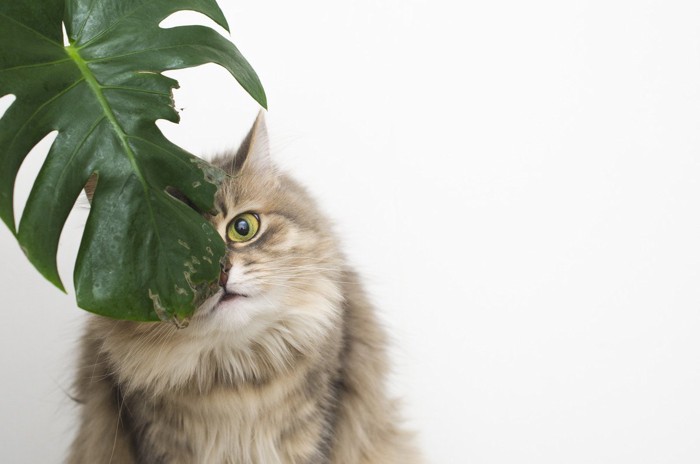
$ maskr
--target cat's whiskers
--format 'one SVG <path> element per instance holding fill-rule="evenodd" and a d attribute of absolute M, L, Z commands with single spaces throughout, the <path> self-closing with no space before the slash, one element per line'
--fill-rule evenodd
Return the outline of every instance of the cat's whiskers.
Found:
<path fill-rule="evenodd" d="M 109 461 L 109 464 L 111 464 L 114 457 L 115 452 L 119 433 L 120 425 L 122 421 L 122 412 L 125 401 L 122 397 L 119 405 L 119 398 L 117 398 L 118 404 L 118 411 L 116 420 L 117 422 L 115 429 L 112 448 Z"/>
<path fill-rule="evenodd" d="M 264 283 L 268 286 L 278 287 L 281 288 L 285 288 L 299 292 L 308 296 L 318 296 L 318 292 L 310 290 L 313 288 L 306 288 L 296 285 L 292 285 L 291 281 L 283 283 L 271 281 L 267 281 Z"/>
<path fill-rule="evenodd" d="M 322 269 L 300 269 L 280 268 L 278 269 L 267 269 L 259 271 L 248 273 L 245 277 L 251 279 L 261 277 L 261 276 L 278 275 L 290 276 L 291 275 L 318 275 L 323 277 L 334 274 L 339 274 L 335 272 L 326 272 Z"/>
<path fill-rule="evenodd" d="M 159 345 L 160 345 L 156 357 L 156 365 L 160 365 L 160 360 L 163 354 L 163 350 L 165 346 L 165 343 L 162 343 L 168 335 L 168 332 L 164 330 L 161 330 L 162 334 L 157 340 L 154 340 L 154 344 Z"/>
<path fill-rule="evenodd" d="M 169 336 L 173 329 L 171 325 L 166 323 L 154 323 L 158 325 L 150 327 L 150 330 L 141 333 L 136 340 L 131 355 L 134 360 L 147 360 L 151 359 L 148 355 L 149 349 L 154 346 L 160 345 L 161 351 L 165 344 L 161 343 Z M 131 382 L 127 382 L 127 387 L 132 388 Z"/>
<path fill-rule="evenodd" d="M 103 337 L 98 350 L 95 361 L 90 378 L 90 384 L 94 383 L 95 373 L 100 357 L 103 355 L 104 351 L 105 344 L 109 337 L 115 330 L 120 322 L 121 321 L 113 321 L 112 327 L 110 329 L 107 333 L 107 336 Z M 104 363 L 108 362 L 106 359 Z"/>
<path fill-rule="evenodd" d="M 348 281 L 337 278 L 327 274 L 320 274 L 314 271 L 299 271 L 292 269 L 287 269 L 285 270 L 266 273 L 256 276 L 256 278 L 271 278 L 292 279 L 296 279 L 321 280 L 339 283 L 348 283 Z"/>
<path fill-rule="evenodd" d="M 333 279 L 324 277 L 324 278 L 313 277 L 309 276 L 292 276 L 290 277 L 282 277 L 280 280 L 284 282 L 288 282 L 292 283 L 296 282 L 306 284 L 308 285 L 322 281 L 340 285 L 353 283 L 346 280 Z M 274 279 L 274 277 L 271 278 Z"/>

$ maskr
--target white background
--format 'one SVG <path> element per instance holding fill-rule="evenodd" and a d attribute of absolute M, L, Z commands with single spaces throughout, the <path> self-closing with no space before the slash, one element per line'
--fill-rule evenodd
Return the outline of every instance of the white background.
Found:
<path fill-rule="evenodd" d="M 700 3 L 688 1 L 449 1 L 445 0 L 261 1 L 222 0 L 234 40 L 258 72 L 270 98 L 269 122 L 277 161 L 309 185 L 337 224 L 350 257 L 362 273 L 394 340 L 392 390 L 405 399 L 407 420 L 418 432 L 427 457 L 434 463 L 700 463 L 700 26 Z M 66 396 L 83 312 L 31 268 L 6 228 L 0 229 L 0 287 L 4 296 L 0 337 L 0 463 L 58 463 L 75 428 L 75 409 Z M 203 156 L 238 145 L 258 108 L 222 69 L 208 66 L 175 74 L 183 87 L 175 95 L 183 117 L 180 126 L 161 125 L 172 140 Z M 74 213 L 64 231 L 60 258 L 64 280 L 69 285 L 86 209 Z M 42 155 L 39 150 L 28 158 L 17 186 L 18 204 L 23 204 Z"/>

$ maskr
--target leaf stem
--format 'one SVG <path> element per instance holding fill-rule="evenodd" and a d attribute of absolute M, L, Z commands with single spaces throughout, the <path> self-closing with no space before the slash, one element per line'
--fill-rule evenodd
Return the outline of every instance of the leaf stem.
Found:
<path fill-rule="evenodd" d="M 82 57 L 77 49 L 71 44 L 65 47 L 67 54 L 76 64 L 78 68 L 96 97 L 106 117 L 111 124 L 120 141 L 129 160 L 145 191 L 147 184 L 146 180 L 143 176 L 136 161 L 136 157 L 134 152 L 128 141 L 128 137 L 118 120 L 104 94 L 103 89 L 93 73 L 89 68 L 86 61 Z"/>

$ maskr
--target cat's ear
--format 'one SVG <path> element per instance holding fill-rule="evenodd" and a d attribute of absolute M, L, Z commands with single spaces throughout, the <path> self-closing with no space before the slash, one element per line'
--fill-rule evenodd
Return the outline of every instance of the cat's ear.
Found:
<path fill-rule="evenodd" d="M 89 203 L 92 203 L 93 196 L 97 186 L 98 177 L 98 173 L 93 173 L 89 178 L 84 188 Z"/>
<path fill-rule="evenodd" d="M 244 172 L 268 176 L 276 174 L 276 169 L 270 155 L 269 140 L 267 126 L 265 118 L 265 113 L 261 109 L 252 127 L 242 143 L 238 151 L 232 161 L 231 170 L 234 175 Z"/>

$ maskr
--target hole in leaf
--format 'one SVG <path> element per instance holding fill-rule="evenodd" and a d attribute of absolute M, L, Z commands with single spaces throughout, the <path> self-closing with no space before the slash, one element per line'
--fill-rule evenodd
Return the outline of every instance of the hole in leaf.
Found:
<path fill-rule="evenodd" d="M 179 190 L 174 187 L 168 186 L 165 190 L 170 196 L 176 199 L 185 204 L 192 209 L 196 211 L 200 214 L 203 213 L 196 206 L 186 195 Z"/>
<path fill-rule="evenodd" d="M 60 277 L 67 291 L 75 294 L 71 284 L 76 260 L 82 237 L 83 232 L 89 213 L 89 208 L 76 207 L 83 201 L 82 195 L 75 202 L 67 218 L 60 236 L 57 254 L 57 264 Z"/>
<path fill-rule="evenodd" d="M 209 27 L 215 30 L 225 36 L 229 35 L 227 31 L 207 16 L 199 12 L 188 10 L 179 11 L 172 14 L 163 20 L 158 26 L 165 29 L 188 25 L 199 25 Z"/>
<path fill-rule="evenodd" d="M 12 94 L 9 94 L 4 96 L 0 97 L 0 119 L 3 117 L 6 112 L 14 102 L 16 100 L 16 96 Z"/>
<path fill-rule="evenodd" d="M 49 150 L 58 134 L 58 131 L 53 131 L 49 133 L 34 146 L 25 158 L 21 165 L 15 180 L 13 206 L 14 204 L 15 222 L 18 224 L 35 180 L 41 167 L 44 163 L 48 154 Z"/>
<path fill-rule="evenodd" d="M 66 46 L 70 45 L 70 41 L 69 40 L 64 22 L 62 22 L 62 29 L 63 41 L 63 45 Z"/>

